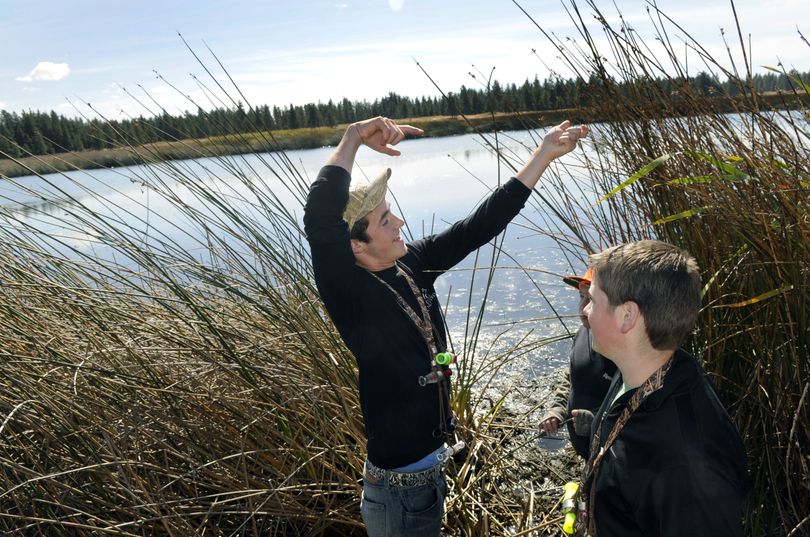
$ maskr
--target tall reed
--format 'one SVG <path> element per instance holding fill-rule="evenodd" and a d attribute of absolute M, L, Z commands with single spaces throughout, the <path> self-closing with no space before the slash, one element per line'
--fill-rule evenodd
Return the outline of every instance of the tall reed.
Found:
<path fill-rule="evenodd" d="M 752 89 L 750 53 L 737 23 L 738 46 L 729 46 L 729 59 L 714 59 L 705 47 L 652 3 L 647 9 L 654 34 L 646 36 L 631 28 L 620 11 L 605 12 L 594 0 L 567 2 L 566 7 L 580 37 L 564 40 L 537 26 L 556 47 L 565 66 L 587 83 L 593 115 L 608 119 L 596 129 L 586 189 L 593 194 L 585 201 L 556 207 L 575 233 L 571 240 L 588 250 L 639 238 L 656 237 L 681 246 L 696 256 L 704 277 L 704 308 L 689 346 L 702 360 L 743 436 L 749 457 L 751 485 L 745 517 L 747 535 L 810 534 L 810 414 L 808 403 L 810 384 L 810 324 L 808 320 L 810 253 L 810 129 L 806 105 L 810 84 L 793 76 L 794 92 L 784 94 L 781 107 L 771 107 Z M 704 91 L 689 82 L 687 62 L 678 39 L 685 40 L 687 52 L 715 77 L 736 82 L 731 90 Z M 735 103 L 734 114 L 719 113 L 718 100 Z"/>
<path fill-rule="evenodd" d="M 186 155 L 214 157 L 199 166 L 177 161 L 119 172 L 171 208 L 172 220 L 138 202 L 115 205 L 124 192 L 97 195 L 68 176 L 49 176 L 49 193 L 31 192 L 41 203 L 0 213 L 0 529 L 21 535 L 362 534 L 358 511 L 363 437 L 353 360 L 326 316 L 313 285 L 306 244 L 297 219 L 309 180 L 283 152 L 260 153 L 261 167 L 240 156 L 214 156 L 207 146 L 178 140 Z M 724 69 L 693 41 L 707 67 L 739 80 L 738 116 L 716 113 L 712 98 L 682 84 L 687 71 L 668 44 L 666 69 L 632 29 L 612 26 L 591 3 L 616 58 L 599 48 L 573 3 L 572 18 L 582 29 L 582 41 L 554 41 L 573 72 L 588 81 L 594 117 L 606 117 L 580 166 L 546 176 L 520 226 L 553 237 L 574 268 L 579 266 L 586 252 L 641 237 L 659 237 L 683 246 L 696 256 L 705 275 L 705 307 L 691 347 L 703 360 L 745 438 L 751 463 L 752 487 L 746 521 L 748 535 L 800 534 L 808 529 L 808 323 L 808 125 L 800 116 L 767 108 L 745 84 L 747 74 Z M 469 316 L 467 336 L 456 344 L 471 354 L 453 398 L 469 452 L 452 466 L 446 531 L 460 535 L 499 535 L 554 531 L 556 521 L 549 493 L 532 480 L 524 498 L 513 493 L 542 461 L 525 464 L 531 413 L 510 412 L 507 395 L 493 389 L 499 365 L 558 338 L 540 338 L 491 354 L 479 346 L 483 315 Z M 481 250 L 472 284 L 486 288 L 496 275 L 490 267 L 501 256 L 500 243 Z M 161 160 L 159 149 L 120 136 L 117 144 L 143 162 Z M 249 142 L 270 151 L 278 148 L 273 136 L 258 124 Z M 245 100 L 237 88 L 215 88 L 219 99 L 234 106 Z M 54 201 L 68 213 L 63 222 L 44 224 Z M 674 23 L 652 10 L 663 43 Z M 655 77 L 679 84 L 677 96 L 652 82 Z M 523 156 L 505 151 L 502 162 L 517 168 Z M 798 80 L 796 94 L 808 91 Z"/>
<path fill-rule="evenodd" d="M 358 505 L 364 441 L 354 361 L 324 311 L 313 284 L 308 251 L 298 218 L 309 183 L 303 172 L 281 151 L 261 153 L 256 160 L 212 155 L 209 145 L 177 140 L 187 154 L 211 158 L 200 162 L 169 161 L 116 172 L 148 193 L 147 201 L 136 199 L 93 173 L 41 176 L 43 187 L 34 191 L 17 182 L 15 187 L 37 201 L 0 210 L 0 481 L 0 529 L 21 535 L 321 535 L 362 534 Z M 457 343 L 471 358 L 460 373 L 453 405 L 462 420 L 459 433 L 471 446 L 466 457 L 452 464 L 447 530 L 455 534 L 505 534 L 538 525 L 525 503 L 511 494 L 524 472 L 514 454 L 525 447 L 529 418 L 504 412 L 504 396 L 490 390 L 499 363 L 558 338 L 536 339 L 497 353 L 475 352 L 483 320 L 468 317 L 469 335 Z M 161 161 L 160 149 L 114 133 L 118 145 L 142 162 Z M 483 288 L 492 280 L 491 261 L 498 250 L 489 248 L 476 269 L 488 271 Z M 255 125 L 267 151 L 278 150 L 273 134 Z M 239 88 L 221 89 L 223 98 L 236 106 Z M 57 221 L 50 217 L 54 203 L 65 213 Z M 169 208 L 166 212 L 154 210 L 150 203 Z"/>

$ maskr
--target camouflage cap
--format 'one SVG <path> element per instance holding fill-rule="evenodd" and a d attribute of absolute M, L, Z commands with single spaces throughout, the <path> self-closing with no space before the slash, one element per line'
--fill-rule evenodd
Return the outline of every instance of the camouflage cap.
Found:
<path fill-rule="evenodd" d="M 388 168 L 372 181 L 366 184 L 360 185 L 349 193 L 349 200 L 343 214 L 343 218 L 347 221 L 350 231 L 356 222 L 360 220 L 372 211 L 385 199 L 385 195 L 387 191 L 387 184 L 391 174 L 391 169 Z"/>

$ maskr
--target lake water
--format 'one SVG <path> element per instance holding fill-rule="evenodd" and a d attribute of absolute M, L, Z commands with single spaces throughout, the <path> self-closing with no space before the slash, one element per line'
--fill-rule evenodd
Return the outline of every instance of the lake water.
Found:
<path fill-rule="evenodd" d="M 178 184 L 171 169 L 158 165 L 70 172 L 62 176 L 26 177 L 0 182 L 0 198 L 5 214 L 2 224 L 6 232 L 59 238 L 61 245 L 54 248 L 68 255 L 83 253 L 111 259 L 116 253 L 98 241 L 73 214 L 76 203 L 109 217 L 117 225 L 159 233 L 182 249 L 203 256 L 206 244 L 195 226 L 171 203 L 142 184 L 146 178 L 152 184 L 160 182 L 183 203 L 202 204 L 188 189 Z M 538 345 L 544 338 L 568 335 L 579 326 L 574 316 L 579 295 L 559 279 L 564 275 L 583 272 L 582 261 L 561 250 L 555 241 L 531 229 L 549 219 L 535 195 L 506 233 L 492 284 L 488 294 L 476 356 L 484 357 L 521 344 L 527 347 L 520 367 L 531 375 L 565 363 L 569 341 Z M 355 182 L 377 175 L 385 166 L 394 169 L 390 187 L 407 225 L 405 236 L 417 237 L 446 228 L 448 224 L 466 216 L 496 185 L 507 181 L 513 172 L 475 134 L 451 137 L 408 140 L 398 146 L 403 156 L 393 158 L 361 148 L 353 173 Z M 284 206 L 294 213 L 299 222 L 302 214 L 300 198 L 286 191 L 272 172 L 262 163 L 269 155 L 248 155 L 228 159 L 235 169 L 223 168 L 221 159 L 201 159 L 173 164 L 224 196 L 250 198 L 251 193 L 236 177 L 234 169 L 251 170 L 266 186 L 278 194 Z M 439 278 L 436 288 L 442 302 L 447 304 L 448 324 L 456 352 L 464 350 L 465 335 L 472 330 L 472 323 L 481 311 L 488 270 L 472 271 L 475 255 L 470 256 L 453 271 Z M 333 148 L 287 151 L 290 160 L 307 178 L 314 178 Z M 525 160 L 536 144 L 529 132 L 502 133 L 498 140 L 515 161 Z M 493 259 L 493 246 L 484 246 L 479 252 L 477 267 L 489 267 Z"/>

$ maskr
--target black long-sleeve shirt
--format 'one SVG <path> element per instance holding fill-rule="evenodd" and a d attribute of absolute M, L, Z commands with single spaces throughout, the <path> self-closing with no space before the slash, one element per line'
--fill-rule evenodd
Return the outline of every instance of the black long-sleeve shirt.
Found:
<path fill-rule="evenodd" d="M 351 249 L 348 226 L 341 216 L 348 200 L 350 174 L 339 166 L 324 166 L 310 189 L 304 213 L 305 231 L 310 244 L 316 284 L 325 305 L 342 338 L 357 361 L 359 372 L 360 400 L 366 429 L 368 459 L 376 466 L 387 469 L 397 468 L 416 462 L 440 447 L 445 440 L 440 431 L 439 397 L 441 392 L 435 384 L 419 387 L 418 377 L 430 373 L 432 357 L 423 336 L 389 290 L 368 271 L 357 265 Z M 399 260 L 411 273 L 427 304 L 432 321 L 442 340 L 436 343 L 443 347 L 446 330 L 433 284 L 437 277 L 501 232 L 524 205 L 531 191 L 515 178 L 497 189 L 468 217 L 441 233 L 408 243 L 406 255 Z M 421 311 L 405 278 L 394 267 L 375 273 L 404 298 L 416 312 Z"/>

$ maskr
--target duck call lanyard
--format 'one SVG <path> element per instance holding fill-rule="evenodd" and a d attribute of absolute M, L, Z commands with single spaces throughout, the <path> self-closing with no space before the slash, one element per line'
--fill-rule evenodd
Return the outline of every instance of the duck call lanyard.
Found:
<path fill-rule="evenodd" d="M 439 351 L 434 334 L 434 326 L 427 306 L 421 292 L 416 285 L 407 268 L 397 263 L 398 272 L 403 275 L 418 303 L 422 314 L 421 318 L 405 299 L 385 281 L 374 272 L 368 271 L 373 276 L 389 290 L 395 297 L 400 307 L 410 318 L 423 337 L 431 354 L 429 360 L 434 371 L 437 367 L 434 361 L 434 357 Z M 439 429 L 443 437 L 450 439 L 451 435 L 448 429 L 448 413 L 445 404 L 445 399 L 442 392 L 444 382 L 436 382 L 439 392 L 439 404 L 440 424 Z"/>
<path fill-rule="evenodd" d="M 672 365 L 673 357 L 671 358 L 651 375 L 634 393 L 620 416 L 614 425 L 604 445 L 599 447 L 600 440 L 599 436 L 607 414 L 607 408 L 602 415 L 598 426 L 595 430 L 590 447 L 590 455 L 584 469 L 582 482 L 588 489 L 587 515 L 588 533 L 591 537 L 596 537 L 596 531 L 594 514 L 595 502 L 596 480 L 601 463 L 620 432 L 631 416 L 648 396 L 662 388 L 664 378 Z"/>

